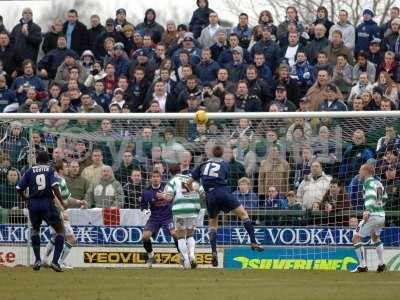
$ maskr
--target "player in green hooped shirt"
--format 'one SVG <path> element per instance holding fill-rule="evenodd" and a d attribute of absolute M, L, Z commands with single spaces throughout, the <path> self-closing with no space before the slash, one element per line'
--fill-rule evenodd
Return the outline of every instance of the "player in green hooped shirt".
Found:
<path fill-rule="evenodd" d="M 196 190 L 192 191 L 189 190 L 186 185 L 190 177 L 186 175 L 179 174 L 180 170 L 180 165 L 174 165 L 170 167 L 171 174 L 176 175 L 171 179 L 170 179 L 165 188 L 164 192 L 167 198 L 168 199 L 173 201 L 172 206 L 172 211 L 175 229 L 178 240 L 178 246 L 183 259 L 183 265 L 185 269 L 196 268 L 197 266 L 195 254 L 195 240 L 193 236 L 194 230 L 196 226 L 201 207 L 201 200 L 205 195 L 204 190 L 200 185 Z"/>
<path fill-rule="evenodd" d="M 373 245 L 376 249 L 378 260 L 378 265 L 377 272 L 383 272 L 386 268 L 383 258 L 383 244 L 380 238 L 380 234 L 385 225 L 385 216 L 384 205 L 387 199 L 387 195 L 381 182 L 373 176 L 374 174 L 374 167 L 370 164 L 364 164 L 360 169 L 359 175 L 363 185 L 363 194 L 365 210 L 363 214 L 363 219 L 359 224 L 353 237 L 353 243 L 359 262 L 359 266 L 353 271 L 358 272 L 366 272 L 369 270 L 367 269 L 362 240 L 366 237 L 371 237 Z"/>
<path fill-rule="evenodd" d="M 57 199 L 58 201 L 62 201 L 66 207 L 72 207 L 78 205 L 82 208 L 87 208 L 87 202 L 83 200 L 80 200 L 72 198 L 66 182 L 64 176 L 67 166 L 67 162 L 58 162 L 55 166 L 56 173 L 59 183 L 59 187 L 62 199 Z M 69 222 L 68 213 L 62 209 L 62 205 L 56 205 L 60 208 L 60 213 L 64 221 L 65 235 L 65 239 L 63 251 L 60 257 L 59 264 L 64 269 L 73 268 L 65 264 L 66 259 L 71 250 L 72 246 L 76 243 L 76 239 L 72 228 Z M 54 247 L 54 235 L 52 230 L 50 228 L 51 236 L 46 246 L 45 255 L 43 260 L 46 264 Z"/>

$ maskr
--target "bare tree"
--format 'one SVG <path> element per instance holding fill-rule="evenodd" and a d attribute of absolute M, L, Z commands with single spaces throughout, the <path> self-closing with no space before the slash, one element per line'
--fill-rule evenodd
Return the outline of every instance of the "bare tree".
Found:
<path fill-rule="evenodd" d="M 275 19 L 280 22 L 284 20 L 285 16 L 285 10 L 287 6 L 293 6 L 297 8 L 300 19 L 307 24 L 311 24 L 316 19 L 316 11 L 319 6 L 325 6 L 330 13 L 330 19 L 336 20 L 336 18 L 340 9 L 345 9 L 349 12 L 350 20 L 353 24 L 357 24 L 361 21 L 363 9 L 367 7 L 373 10 L 376 16 L 376 21 L 380 26 L 386 21 L 390 7 L 395 3 L 395 0 L 331 0 L 329 1 L 319 0 L 238 0 L 226 0 L 226 7 L 229 12 L 237 14 L 240 12 L 244 11 L 248 13 L 252 22 L 255 23 L 258 19 L 259 13 L 266 8 L 270 10 Z"/>

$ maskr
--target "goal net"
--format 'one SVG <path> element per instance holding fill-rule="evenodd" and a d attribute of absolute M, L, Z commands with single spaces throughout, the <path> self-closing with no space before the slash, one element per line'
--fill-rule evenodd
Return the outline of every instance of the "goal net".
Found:
<path fill-rule="evenodd" d="M 222 267 L 277 269 L 319 269 L 346 270 L 356 265 L 351 239 L 364 210 L 362 187 L 358 174 L 361 165 L 367 163 L 374 167 L 376 178 L 382 181 L 389 199 L 385 202 L 386 226 L 381 235 L 385 248 L 399 247 L 400 199 L 399 156 L 400 142 L 400 124 L 398 112 L 350 113 L 209 113 L 207 125 L 195 124 L 192 114 L 51 114 L 0 114 L 0 265 L 29 265 L 34 261 L 29 245 L 29 221 L 25 204 L 20 201 L 15 189 L 16 182 L 27 169 L 34 164 L 35 152 L 41 149 L 48 151 L 53 163 L 64 160 L 68 166 L 65 177 L 73 198 L 88 201 L 88 209 L 72 205 L 67 211 L 76 239 L 76 245 L 69 259 L 70 264 L 80 267 L 101 266 L 135 266 L 144 264 L 145 255 L 141 242 L 144 226 L 148 217 L 142 213 L 140 202 L 143 191 L 151 185 L 152 171 L 157 169 L 162 175 L 162 185 L 171 178 L 169 167 L 173 164 L 180 164 L 182 173 L 189 174 L 193 167 L 211 158 L 211 149 L 216 144 L 223 144 L 225 148 L 224 158 L 230 165 L 229 188 L 247 210 L 256 228 L 256 240 L 268 250 L 263 254 L 248 252 L 249 238 L 239 219 L 230 213 L 220 216 L 217 243 L 225 257 L 220 262 Z M 162 230 L 153 236 L 157 264 L 169 266 L 178 265 L 179 259 L 168 231 Z M 210 264 L 209 243 L 207 233 L 208 218 L 204 203 L 195 237 L 199 248 L 197 259 L 203 265 Z M 41 237 L 43 248 L 50 238 L 50 230 L 43 224 Z M 114 176 L 106 177 L 102 172 L 102 166 L 111 166 Z M 366 253 L 370 264 L 376 264 L 374 253 Z M 392 265 L 392 269 L 400 268 L 393 254 Z M 365 243 L 367 249 L 371 242 L 368 238 Z"/>

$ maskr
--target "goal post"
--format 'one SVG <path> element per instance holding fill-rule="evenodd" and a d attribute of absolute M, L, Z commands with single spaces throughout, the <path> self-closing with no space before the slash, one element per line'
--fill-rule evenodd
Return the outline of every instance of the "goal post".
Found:
<path fill-rule="evenodd" d="M 211 158 L 211 148 L 218 143 L 225 147 L 224 159 L 230 164 L 229 185 L 233 194 L 246 208 L 256 228 L 256 237 L 259 243 L 268 248 L 264 256 L 248 252 L 249 237 L 236 216 L 222 213 L 217 239 L 218 244 L 225 256 L 220 267 L 279 269 L 350 269 L 355 263 L 351 241 L 357 221 L 361 220 L 363 209 L 362 185 L 357 175 L 361 165 L 367 163 L 374 166 L 376 179 L 381 180 L 389 197 L 385 204 L 386 226 L 381 235 L 386 247 L 398 248 L 400 244 L 400 171 L 399 167 L 400 133 L 400 112 L 370 112 L 223 113 L 208 113 L 208 123 L 204 125 L 194 123 L 194 113 L 96 114 L 0 114 L 0 253 L 0 265 L 32 264 L 29 246 L 29 221 L 24 203 L 19 200 L 15 190 L 15 182 L 34 162 L 34 152 L 41 149 L 49 152 L 53 162 L 64 159 L 68 166 L 66 181 L 74 198 L 89 202 L 89 210 L 72 205 L 69 210 L 69 218 L 78 242 L 71 255 L 70 263 L 78 267 L 104 266 L 127 267 L 143 265 L 145 257 L 140 243 L 147 217 L 140 210 L 141 193 L 151 182 L 152 171 L 156 169 L 162 174 L 162 182 L 166 183 L 170 177 L 169 166 L 180 163 L 182 172 L 189 173 L 194 166 Z M 154 238 L 155 248 L 160 249 L 157 258 L 161 266 L 176 266 L 179 260 L 168 232 L 160 231 Z M 209 264 L 208 219 L 204 203 L 196 234 L 199 251 L 198 261 Z M 94 152 L 100 153 L 101 163 L 112 168 L 115 180 L 103 178 Z M 48 228 L 43 226 L 41 236 L 43 247 L 51 235 Z M 393 259 L 393 270 L 398 263 Z M 371 242 L 365 239 L 367 249 Z"/>

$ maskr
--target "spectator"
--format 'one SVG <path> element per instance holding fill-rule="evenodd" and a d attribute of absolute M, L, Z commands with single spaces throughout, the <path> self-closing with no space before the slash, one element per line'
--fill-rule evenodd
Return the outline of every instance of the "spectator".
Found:
<path fill-rule="evenodd" d="M 380 30 L 376 22 L 374 20 L 373 22 L 374 12 L 370 9 L 364 9 L 363 14 L 363 22 L 357 26 L 355 36 L 356 34 L 355 47 L 355 54 L 364 49 L 367 49 L 371 40 L 375 37 L 379 37 L 380 35 Z"/>
<path fill-rule="evenodd" d="M 239 185 L 239 179 L 246 176 L 245 168 L 244 168 L 243 164 L 239 162 L 235 159 L 233 149 L 230 147 L 225 147 L 224 154 L 223 158 L 227 163 L 228 161 L 229 167 L 228 186 L 230 187 L 232 192 L 236 191 L 236 187 L 240 186 Z"/>
<path fill-rule="evenodd" d="M 144 180 L 143 182 L 141 171 L 137 169 L 133 169 L 128 180 L 128 181 L 123 187 L 124 192 L 125 196 L 124 207 L 126 209 L 139 209 L 140 207 L 142 192 L 143 194 Z"/>
<path fill-rule="evenodd" d="M 387 51 L 384 56 L 384 60 L 378 68 L 377 71 L 379 74 L 384 71 L 388 73 L 390 75 L 391 79 L 395 81 L 399 81 L 400 77 L 399 75 L 400 69 L 398 66 L 396 59 L 395 53 L 390 51 Z"/>
<path fill-rule="evenodd" d="M 311 64 L 315 65 L 317 61 L 318 54 L 324 49 L 328 46 L 328 39 L 326 35 L 329 30 L 327 32 L 327 29 L 324 24 L 316 24 L 314 28 L 314 38 L 307 46 L 306 50 L 307 56 Z"/>
<path fill-rule="evenodd" d="M 0 185 L 0 191 L 2 196 L 0 200 L 0 209 L 14 209 L 23 208 L 24 203 L 21 201 L 19 196 L 17 192 L 16 186 L 20 179 L 21 175 L 17 168 L 10 168 L 7 172 L 6 178 L 6 182 Z"/>
<path fill-rule="evenodd" d="M 131 176 L 132 171 L 135 170 L 140 170 L 140 164 L 138 160 L 134 158 L 134 157 L 131 151 L 126 150 L 123 154 L 122 157 L 122 161 L 119 168 L 118 169 L 115 173 L 116 178 L 123 186 L 129 182 L 129 176 Z"/>
<path fill-rule="evenodd" d="M 336 65 L 334 68 L 333 72 L 332 83 L 336 85 L 341 92 L 344 98 L 347 99 L 348 96 L 351 89 L 353 85 L 353 68 L 348 62 L 346 57 L 342 55 L 338 55 Z"/>
<path fill-rule="evenodd" d="M 30 59 L 35 62 L 36 62 L 38 55 L 39 49 L 42 39 L 41 28 L 35 23 L 32 20 L 33 13 L 31 8 L 24 8 L 22 12 L 22 17 L 17 25 L 13 29 L 10 36 L 11 42 L 16 48 L 20 50 L 23 59 Z"/>
<path fill-rule="evenodd" d="M 117 208 L 124 208 L 124 194 L 123 189 L 121 185 L 115 178 L 111 167 L 107 166 L 101 166 L 101 176 L 99 180 L 94 182 L 89 189 L 86 194 L 85 200 L 87 201 L 90 207 L 104 208 L 108 208 L 112 207 Z"/>
<path fill-rule="evenodd" d="M 258 194 L 260 198 L 265 198 L 268 192 L 269 187 L 273 186 L 283 193 L 286 193 L 289 189 L 289 181 L 290 167 L 287 161 L 281 158 L 279 148 L 276 146 L 272 146 L 270 151 L 266 159 L 262 161 L 260 167 L 259 171 L 258 184 Z"/>
<path fill-rule="evenodd" d="M 86 194 L 89 189 L 90 186 L 88 180 L 81 176 L 80 171 L 80 165 L 78 161 L 76 160 L 72 160 L 69 165 L 65 179 L 70 192 L 72 198 L 80 200 L 84 200 Z"/>
<path fill-rule="evenodd" d="M 384 53 L 385 53 L 382 48 L 382 44 L 380 39 L 376 38 L 374 38 L 370 43 L 368 52 L 369 60 L 374 64 L 375 68 L 376 68 L 381 65 L 384 59 Z"/>
<path fill-rule="evenodd" d="M 286 195 L 286 196 L 288 200 L 288 209 L 291 210 L 302 210 L 302 205 L 299 201 L 298 203 L 296 195 L 293 191 L 289 191 Z"/>
<path fill-rule="evenodd" d="M 348 17 L 348 11 L 344 9 L 339 10 L 339 15 L 338 22 L 330 28 L 329 33 L 329 40 L 332 41 L 332 36 L 334 31 L 338 30 L 342 32 L 343 42 L 345 47 L 350 48 L 348 49 L 353 50 L 355 46 L 355 29 L 353 25 L 349 22 Z"/>
<path fill-rule="evenodd" d="M 75 56 L 71 54 L 67 54 L 63 63 L 58 67 L 57 72 L 55 78 L 55 82 L 61 85 L 64 85 L 68 83 L 68 81 L 71 77 L 76 80 L 80 83 L 84 83 L 88 75 L 85 69 L 80 62 L 76 60 Z"/>
<path fill-rule="evenodd" d="M 161 42 L 165 47 L 167 50 L 172 44 L 177 42 L 179 38 L 179 33 L 176 26 L 175 21 L 171 20 L 168 20 L 166 24 L 166 30 L 163 35 L 162 38 Z"/>
<path fill-rule="evenodd" d="M 42 49 L 45 55 L 46 54 L 53 50 L 57 48 L 57 42 L 59 37 L 63 35 L 63 23 L 61 19 L 59 18 L 55 18 L 50 28 L 50 31 L 45 34 L 43 40 Z"/>
<path fill-rule="evenodd" d="M 366 163 L 370 159 L 375 157 L 375 151 L 369 147 L 366 143 L 366 139 L 364 131 L 360 129 L 354 131 L 352 138 L 352 143 L 347 146 L 343 154 L 343 158 L 339 170 L 339 179 L 344 180 L 347 185 L 351 180 L 357 173 L 362 164 Z"/>
<path fill-rule="evenodd" d="M 300 185 L 297 191 L 297 195 L 298 199 L 302 204 L 305 209 L 319 209 L 324 196 L 329 187 L 332 177 L 324 173 L 320 162 L 314 161 L 311 166 L 311 174 L 306 176 Z"/>
<path fill-rule="evenodd" d="M 314 34 L 310 36 L 315 39 L 315 29 L 320 23 L 322 26 L 323 24 L 326 29 L 324 33 L 327 38 L 328 38 L 330 29 L 334 24 L 333 22 L 328 19 L 328 12 L 327 8 L 323 6 L 319 6 L 317 10 L 317 14 L 316 19 L 312 25 L 311 31 L 314 31 L 313 33 Z"/>
<path fill-rule="evenodd" d="M 326 97 L 326 88 L 331 79 L 329 74 L 327 70 L 323 69 L 322 69 L 320 70 L 319 70 L 317 75 L 317 79 L 315 83 L 308 91 L 306 95 L 308 108 L 312 111 L 316 111 L 319 106 Z M 339 99 L 343 99 L 343 98 L 340 91 L 338 91 L 338 97 Z"/>
<path fill-rule="evenodd" d="M 0 75 L 0 112 L 4 112 L 3 111 L 7 106 L 11 105 L 16 102 L 16 99 L 14 91 L 10 90 L 7 86 L 7 82 L 6 77 L 5 75 Z"/>
<path fill-rule="evenodd" d="M 390 76 L 390 74 L 385 71 L 381 71 L 379 75 L 378 79 L 374 86 L 379 87 L 382 91 L 384 93 L 381 95 L 389 99 L 398 107 L 398 89 L 396 84 L 394 81 Z"/>
<path fill-rule="evenodd" d="M 258 23 L 260 28 L 267 27 L 269 27 L 271 32 L 274 39 L 275 40 L 277 40 L 277 28 L 274 24 L 274 20 L 272 15 L 270 11 L 266 10 L 265 10 L 261 12 L 258 19 Z M 257 30 L 253 30 L 254 33 Z"/>
<path fill-rule="evenodd" d="M 336 86 L 331 83 L 326 86 L 326 97 L 323 102 L 321 102 L 319 106 L 318 111 L 347 111 L 347 107 L 343 102 L 342 100 L 338 99 L 338 90 Z"/>
<path fill-rule="evenodd" d="M 264 111 L 260 99 L 255 95 L 249 95 L 248 93 L 248 89 L 247 82 L 243 80 L 242 80 L 238 82 L 236 92 L 236 107 L 244 111 L 249 112 L 259 112 Z"/>
<path fill-rule="evenodd" d="M 21 169 L 25 165 L 27 156 L 27 151 L 29 143 L 26 137 L 21 123 L 17 121 L 14 121 L 10 123 L 6 133 L 0 140 L 0 149 L 2 150 L 3 154 L 7 155 L 10 159 L 11 165 L 16 168 Z"/>
<path fill-rule="evenodd" d="M 98 15 L 94 14 L 90 16 L 90 23 L 91 27 L 88 31 L 88 50 L 92 50 L 94 54 L 95 50 L 96 42 L 100 35 L 105 31 L 105 27 L 101 24 L 100 18 Z"/>
<path fill-rule="evenodd" d="M 330 181 L 329 189 L 324 196 L 321 203 L 320 209 L 325 211 L 328 213 L 334 212 L 338 213 L 342 210 L 346 209 L 350 209 L 351 205 L 346 192 L 343 185 L 337 180 L 334 179 Z M 340 223 L 340 219 L 335 221 Z M 338 215 L 338 219 L 340 218 Z"/>
<path fill-rule="evenodd" d="M 296 61 L 290 70 L 290 77 L 297 82 L 299 93 L 300 98 L 304 97 L 308 90 L 313 84 L 315 80 L 314 72 L 314 67 L 310 64 L 306 55 L 304 51 L 298 51 Z"/>
<path fill-rule="evenodd" d="M 312 149 L 309 147 L 305 146 L 302 148 L 301 157 L 301 161 L 295 163 L 294 170 L 292 170 L 293 176 L 289 176 L 294 179 L 292 180 L 294 181 L 290 184 L 295 188 L 293 189 L 297 189 L 300 185 L 300 183 L 304 180 L 305 176 L 309 175 L 311 171 L 311 165 L 313 156 Z"/>
<path fill-rule="evenodd" d="M 68 12 L 68 20 L 64 23 L 63 30 L 65 36 L 67 44 L 67 48 L 73 50 L 80 56 L 84 50 L 90 49 L 88 43 L 88 32 L 86 26 L 78 20 L 78 12 L 74 9 L 70 9 Z"/>
<path fill-rule="evenodd" d="M 360 51 L 357 55 L 357 62 L 353 69 L 353 76 L 352 76 L 355 81 L 359 80 L 360 74 L 365 72 L 366 74 L 367 72 L 369 82 L 374 82 L 376 77 L 376 68 L 373 63 L 368 60 L 368 55 L 365 51 Z"/>
<path fill-rule="evenodd" d="M 67 49 L 66 38 L 63 36 L 59 36 L 57 40 L 57 48 L 50 51 L 39 61 L 38 65 L 38 69 L 40 72 L 41 77 L 49 79 L 54 79 L 56 75 L 58 68 L 65 62 L 67 57 L 70 57 L 70 61 L 73 59 L 78 59 L 77 54 L 73 50 Z"/>
<path fill-rule="evenodd" d="M 385 179 L 383 182 L 384 187 L 388 197 L 385 204 L 385 209 L 388 210 L 392 211 L 396 211 L 400 210 L 400 205 L 399 201 L 400 197 L 400 180 L 398 176 L 399 169 L 390 167 L 388 167 L 385 172 L 384 177 L 385 175 Z"/>
<path fill-rule="evenodd" d="M 213 12 L 215 12 L 213 10 L 209 8 L 209 4 L 208 0 L 197 0 L 196 2 L 198 7 L 193 13 L 191 20 L 189 24 L 189 30 L 194 33 L 193 34 L 195 39 L 199 38 L 203 29 L 209 25 L 209 15 Z"/>
<path fill-rule="evenodd" d="M 239 16 L 239 24 L 235 27 L 232 28 L 232 33 L 238 34 L 237 35 L 239 39 L 239 46 L 244 49 L 248 49 L 250 42 L 252 33 L 252 29 L 249 25 L 249 19 L 247 14 L 242 12 Z"/>
<path fill-rule="evenodd" d="M 234 197 L 248 210 L 257 209 L 259 208 L 259 200 L 256 194 L 257 193 L 252 192 L 251 187 L 251 181 L 248 177 L 243 177 L 238 180 L 238 190 L 236 190 L 233 194 Z"/>
<path fill-rule="evenodd" d="M 304 31 L 304 27 L 302 23 L 299 20 L 297 9 L 293 6 L 288 6 L 286 9 L 286 17 L 285 21 L 280 24 L 277 29 L 277 36 L 278 40 L 282 39 L 283 38 L 287 35 L 288 31 L 288 26 L 293 23 L 296 27 L 296 31 L 300 33 L 301 35 Z"/>
<path fill-rule="evenodd" d="M 115 23 L 113 19 L 112 18 L 108 18 L 105 23 L 105 25 L 104 29 L 97 37 L 94 42 L 93 49 L 96 58 L 99 59 L 104 60 L 108 53 L 106 52 L 108 51 L 107 46 L 106 48 L 107 43 L 112 43 L 112 47 L 116 42 L 122 42 L 122 37 L 120 33 L 116 32 L 115 27 Z"/>
<path fill-rule="evenodd" d="M 217 79 L 217 73 L 219 69 L 219 64 L 213 60 L 212 59 L 212 54 L 210 49 L 208 48 L 204 48 L 201 54 L 202 58 L 199 64 L 196 65 L 195 72 L 196 74 L 200 80 L 201 83 L 213 81 Z"/>
<path fill-rule="evenodd" d="M 336 64 L 337 58 L 340 55 L 344 55 L 348 60 L 349 64 L 354 64 L 353 55 L 351 50 L 345 46 L 344 47 L 343 39 L 343 35 L 341 31 L 339 30 L 335 30 L 337 31 L 332 32 L 332 36 L 331 40 L 328 45 L 323 51 L 327 53 L 329 65 L 333 66 Z"/>
<path fill-rule="evenodd" d="M 353 99 L 359 97 L 365 92 L 372 92 L 373 86 L 370 82 L 368 77 L 368 73 L 367 72 L 363 72 L 359 75 L 359 79 L 355 82 L 357 83 L 351 88 L 350 94 L 348 98 L 348 103 L 352 103 Z"/>
<path fill-rule="evenodd" d="M 254 64 L 257 70 L 258 76 L 262 79 L 267 82 L 271 82 L 272 80 L 272 72 L 270 68 L 265 59 L 264 53 L 260 52 L 256 52 L 254 55 Z"/>
<path fill-rule="evenodd" d="M 304 47 L 300 42 L 299 35 L 297 32 L 293 32 L 288 34 L 288 42 L 287 46 L 285 46 L 281 47 L 281 58 L 283 58 L 290 67 L 293 67 L 295 63 L 297 57 L 297 53 L 300 51 L 304 52 Z"/>
<path fill-rule="evenodd" d="M 92 164 L 84 169 L 83 170 L 81 174 L 81 176 L 89 182 L 89 184 L 93 184 L 101 179 L 102 167 L 104 166 L 103 161 L 103 156 L 102 151 L 98 149 L 94 149 L 92 152 L 91 157 Z"/>
<path fill-rule="evenodd" d="M 213 94 L 212 84 L 208 82 L 207 82 L 203 84 L 202 94 L 200 96 L 202 100 L 202 104 L 205 108 L 206 111 L 211 112 L 218 112 L 221 106 L 221 100 Z"/>
<path fill-rule="evenodd" d="M 290 69 L 288 65 L 284 63 L 279 66 L 278 73 L 278 75 L 275 81 L 275 88 L 278 86 L 283 86 L 286 88 L 287 94 L 287 99 L 294 103 L 297 106 L 300 98 L 299 93 L 299 88 L 295 79 L 291 78 L 290 73 Z"/>
<path fill-rule="evenodd" d="M 174 135 L 174 130 L 171 128 L 166 128 L 164 132 L 164 138 L 165 142 L 161 144 L 162 152 L 162 157 L 165 162 L 169 164 L 175 164 L 179 163 L 181 155 L 185 150 L 183 146 L 180 143 L 176 142 Z"/>
<path fill-rule="evenodd" d="M 270 68 L 272 70 L 276 70 L 275 69 L 278 64 L 279 59 L 280 55 L 280 48 L 276 42 L 272 40 L 272 36 L 271 29 L 270 27 L 263 27 L 262 36 L 262 38 L 254 44 L 254 45 L 251 49 L 251 57 L 254 57 L 255 52 L 262 52 L 264 55 L 266 62 Z"/>
<path fill-rule="evenodd" d="M 212 55 L 212 59 L 216 61 L 220 56 L 223 52 L 229 49 L 229 46 L 227 40 L 227 35 L 226 31 L 222 30 L 219 30 L 216 37 L 216 43 L 213 44 L 210 48 Z"/>
<path fill-rule="evenodd" d="M 242 163 L 245 168 L 245 173 L 246 171 L 247 176 L 252 177 L 256 173 L 257 169 L 256 153 L 252 150 L 250 146 L 251 146 L 249 138 L 246 136 L 241 136 L 235 148 L 234 149 L 234 154 L 235 158 L 238 162 Z"/>
<path fill-rule="evenodd" d="M 397 133 L 395 127 L 391 125 L 386 125 L 385 130 L 385 135 L 379 138 L 377 142 L 376 152 L 379 153 L 385 153 L 387 149 L 388 146 L 394 144 L 397 149 L 400 149 L 400 137 Z"/>
<path fill-rule="evenodd" d="M 295 112 L 297 109 L 296 105 L 291 101 L 287 99 L 287 94 L 286 87 L 282 85 L 280 85 L 276 87 L 275 92 L 275 99 L 272 103 L 273 105 L 277 105 L 279 107 L 280 111 L 287 112 Z"/>
<path fill-rule="evenodd" d="M 164 33 L 164 29 L 160 24 L 156 22 L 156 14 L 154 10 L 155 9 L 149 8 L 145 13 L 145 15 L 144 22 L 139 24 L 136 26 L 136 30 L 140 31 L 144 34 L 148 34 L 150 35 L 152 39 L 156 44 L 160 42 L 163 34 Z"/>
<path fill-rule="evenodd" d="M 268 196 L 265 201 L 265 207 L 268 209 L 278 209 L 283 210 L 288 208 L 288 201 L 285 195 L 278 192 L 278 191 L 274 186 L 270 186 L 268 190 Z"/>
<path fill-rule="evenodd" d="M 16 48 L 10 44 L 10 38 L 7 32 L 0 32 L 0 58 L 2 69 L 7 77 L 8 83 L 12 83 L 12 80 L 16 78 L 19 70 L 20 70 L 23 58 L 20 52 L 19 48 Z"/>
<path fill-rule="evenodd" d="M 209 15 L 209 25 L 202 30 L 199 39 L 198 37 L 198 41 L 203 48 L 208 48 L 212 46 L 217 40 L 217 33 L 220 28 L 218 14 L 212 11 Z"/>

